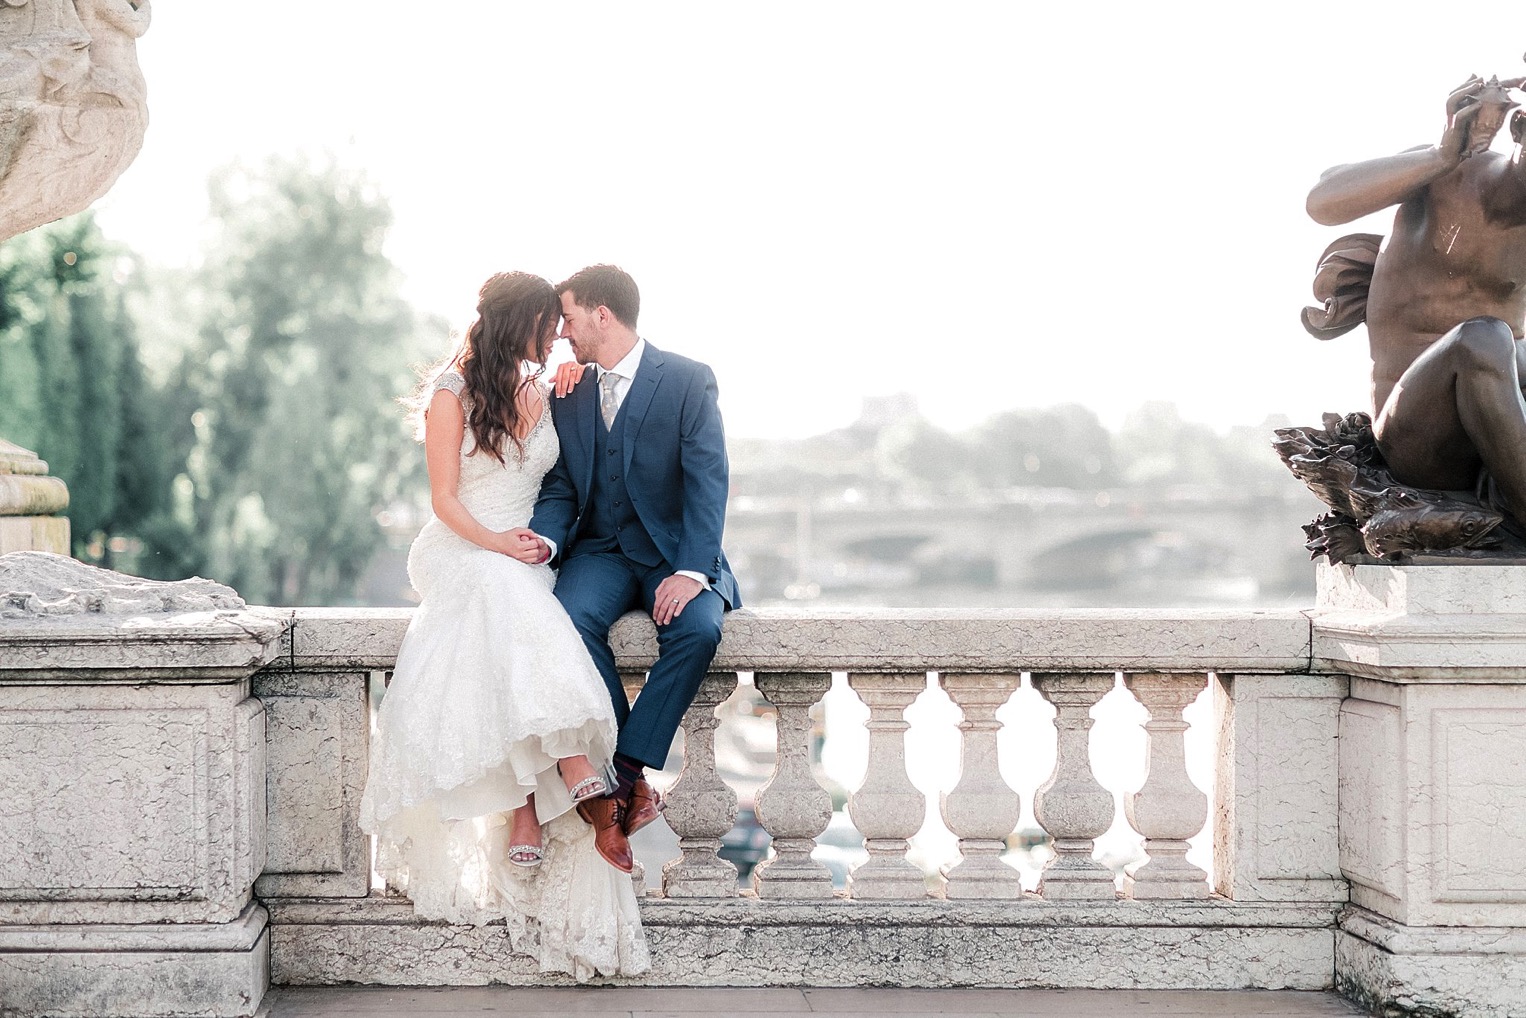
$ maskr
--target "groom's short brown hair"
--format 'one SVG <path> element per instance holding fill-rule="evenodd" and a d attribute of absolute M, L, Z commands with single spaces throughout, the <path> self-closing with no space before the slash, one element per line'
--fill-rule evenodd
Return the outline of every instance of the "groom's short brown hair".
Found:
<path fill-rule="evenodd" d="M 623 324 L 632 329 L 636 327 L 640 303 L 639 290 L 633 278 L 617 265 L 601 264 L 583 268 L 557 286 L 557 294 L 571 292 L 577 305 L 591 310 L 603 305 Z"/>

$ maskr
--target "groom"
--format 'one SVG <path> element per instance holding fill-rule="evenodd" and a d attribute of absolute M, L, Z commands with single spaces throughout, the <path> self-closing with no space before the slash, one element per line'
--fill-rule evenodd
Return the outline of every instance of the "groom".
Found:
<path fill-rule="evenodd" d="M 598 265 L 583 269 L 559 285 L 564 323 L 559 336 L 568 339 L 577 362 L 590 366 L 573 392 L 552 404 L 561 455 L 544 480 L 530 528 L 545 540 L 559 573 L 555 594 L 571 617 L 609 689 L 620 731 L 614 762 L 616 785 L 607 796 L 582 803 L 578 811 L 595 827 L 598 850 L 611 864 L 628 873 L 634 863 L 627 837 L 659 816 L 661 799 L 644 778 L 643 767 L 661 768 L 680 722 L 704 678 L 721 636 L 723 613 L 740 605 L 736 583 L 720 545 L 729 483 L 728 467 L 714 375 L 706 365 L 658 350 L 636 334 L 640 294 L 632 277 L 616 266 Z M 639 606 L 656 622 L 659 655 L 634 706 L 627 700 L 608 640 L 609 628 L 622 614 Z"/>

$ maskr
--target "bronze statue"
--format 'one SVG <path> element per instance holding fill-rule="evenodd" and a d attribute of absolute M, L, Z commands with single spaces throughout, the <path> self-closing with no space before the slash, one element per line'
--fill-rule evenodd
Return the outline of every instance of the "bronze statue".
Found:
<path fill-rule="evenodd" d="M 1317 222 L 1335 226 L 1397 204 L 1392 231 L 1380 251 L 1377 238 L 1363 233 L 1342 238 L 1326 249 L 1314 286 L 1325 307 L 1305 309 L 1304 323 L 1319 339 L 1338 335 L 1366 319 L 1373 365 L 1370 438 L 1360 420 L 1346 419 L 1344 436 L 1328 417 L 1325 429 L 1283 429 L 1276 444 L 1291 468 L 1337 511 L 1316 523 L 1310 549 L 1338 560 L 1351 552 L 1350 534 L 1327 534 L 1332 528 L 1366 526 L 1383 511 L 1381 540 L 1364 530 L 1362 544 L 1369 553 L 1391 557 L 1406 552 L 1494 546 L 1526 550 L 1526 404 L 1521 390 L 1526 366 L 1526 163 L 1521 150 L 1526 118 L 1511 94 L 1526 78 L 1484 81 L 1474 74 L 1447 98 L 1447 124 L 1439 143 L 1327 170 L 1310 193 L 1306 208 Z M 1488 148 L 1512 109 L 1511 133 L 1518 146 L 1509 158 Z M 1325 492 L 1345 478 L 1366 494 L 1330 499 Z M 1361 442 L 1374 442 L 1380 459 L 1361 463 Z M 1384 481 L 1403 490 L 1379 500 Z"/>

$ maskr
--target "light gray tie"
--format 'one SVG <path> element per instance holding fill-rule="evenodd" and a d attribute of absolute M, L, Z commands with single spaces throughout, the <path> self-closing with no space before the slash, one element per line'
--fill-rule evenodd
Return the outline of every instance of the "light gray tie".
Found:
<path fill-rule="evenodd" d="M 607 429 L 612 429 L 614 420 L 617 414 L 619 406 L 617 399 L 616 386 L 623 376 L 611 371 L 604 371 L 600 382 L 602 395 L 601 402 L 601 413 Z"/>

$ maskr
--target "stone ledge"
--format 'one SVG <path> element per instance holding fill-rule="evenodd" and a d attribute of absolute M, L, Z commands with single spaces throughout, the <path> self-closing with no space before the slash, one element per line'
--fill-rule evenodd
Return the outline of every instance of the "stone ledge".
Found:
<path fill-rule="evenodd" d="M 127 1015 L 163 1017 L 193 1015 L 246 1016 L 255 1014 L 269 985 L 269 930 L 267 913 L 253 904 L 234 924 L 153 927 L 93 926 L 38 928 L 0 926 L 0 1013 L 71 1018 L 75 1016 Z"/>
<path fill-rule="evenodd" d="M 22 952 L 93 951 L 135 952 L 146 951 L 222 951 L 251 949 L 270 919 L 267 909 L 257 903 L 249 905 L 237 920 L 227 923 L 43 925 L 0 925 L 0 954 Z"/>
<path fill-rule="evenodd" d="M 1526 927 L 1426 927 L 1408 926 L 1355 905 L 1342 909 L 1338 919 L 1339 928 L 1389 953 L 1397 955 L 1519 955 L 1526 959 Z"/>
<path fill-rule="evenodd" d="M 219 611 L 158 615 L 116 616 L 88 614 L 0 620 L 0 682 L 118 681 L 195 682 L 243 680 L 272 661 L 280 651 L 286 623 L 265 613 L 249 611 Z"/>
<path fill-rule="evenodd" d="M 1336 980 L 1339 990 L 1374 1012 L 1392 1016 L 1438 1016 L 1465 1015 L 1469 1018 L 1515 1018 L 1526 1013 L 1526 930 L 1497 928 L 1409 928 L 1354 906 L 1342 913 L 1336 936 Z"/>
<path fill-rule="evenodd" d="M 851 985 L 1213 989 L 1329 989 L 1333 980 L 1333 908 L 1302 905 L 1239 905 L 1231 902 L 1081 904 L 926 901 L 906 904 L 861 903 L 843 899 L 820 903 L 766 903 L 744 897 L 710 901 L 643 900 L 642 907 L 655 968 L 639 979 L 610 981 L 626 985 L 671 986 Z M 562 985 L 568 979 L 540 974 L 528 959 L 507 953 L 502 926 L 462 927 L 417 920 L 405 899 L 370 899 L 356 903 L 272 902 L 272 977 L 275 984 L 483 985 Z"/>
<path fill-rule="evenodd" d="M 755 926 L 897 924 L 924 926 L 1043 926 L 1124 927 L 1175 926 L 1331 928 L 1343 904 L 1265 902 L 1243 903 L 1216 897 L 1205 900 L 1159 901 L 1064 902 L 1048 901 L 1030 893 L 1017 901 L 956 901 L 935 898 L 897 902 L 862 901 L 839 895 L 826 901 L 762 901 L 750 892 L 723 899 L 672 899 L 649 895 L 640 900 L 643 922 L 648 928 L 702 923 L 745 924 Z M 419 919 L 405 896 L 374 896 L 357 899 L 269 899 L 265 903 L 275 925 L 292 924 L 446 926 L 444 922 Z"/>
<path fill-rule="evenodd" d="M 988 672 L 1044 671 L 1283 672 L 1308 671 L 1311 623 L 1303 612 L 1258 612 L 1119 610 L 1020 612 L 983 611 L 743 609 L 729 614 L 714 668 L 724 671 L 859 671 L 919 673 L 930 670 Z M 391 668 L 412 609 L 298 609 L 290 614 L 293 626 L 287 653 L 292 668 L 326 670 Z M 619 666 L 632 671 L 646 669 L 657 655 L 654 628 L 642 615 L 631 612 L 613 627 L 612 641 Z"/>

